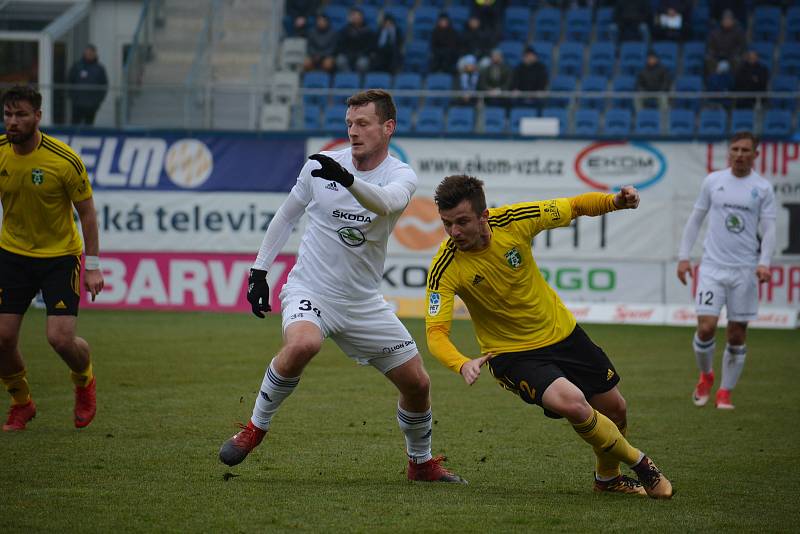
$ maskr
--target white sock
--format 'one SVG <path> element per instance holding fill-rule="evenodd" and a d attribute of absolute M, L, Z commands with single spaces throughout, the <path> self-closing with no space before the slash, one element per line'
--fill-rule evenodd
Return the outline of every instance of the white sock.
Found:
<path fill-rule="evenodd" d="M 293 392 L 299 381 L 300 377 L 290 378 L 283 377 L 276 372 L 273 367 L 274 357 L 265 373 L 263 381 L 253 411 L 251 420 L 255 426 L 267 432 L 273 416 L 285 398 L 286 398 Z"/>
<path fill-rule="evenodd" d="M 693 339 L 693 347 L 695 354 L 698 367 L 703 373 L 710 373 L 713 368 L 713 360 L 715 349 L 715 338 L 713 337 L 707 341 L 700 340 L 695 332 Z"/>
<path fill-rule="evenodd" d="M 736 386 L 742 372 L 746 357 L 746 345 L 733 346 L 726 344 L 723 357 L 721 387 L 722 389 L 731 390 Z"/>
<path fill-rule="evenodd" d="M 430 408 L 425 412 L 420 413 L 410 412 L 403 409 L 398 405 L 397 414 L 397 418 L 399 425 L 405 436 L 407 447 L 407 453 L 412 462 L 417 464 L 424 463 L 431 459 L 432 413 Z"/>

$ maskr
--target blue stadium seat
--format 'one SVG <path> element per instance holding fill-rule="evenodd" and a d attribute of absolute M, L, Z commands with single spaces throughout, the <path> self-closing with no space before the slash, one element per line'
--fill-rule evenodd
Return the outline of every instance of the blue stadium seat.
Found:
<path fill-rule="evenodd" d="M 414 40 L 420 40 L 424 41 L 426 45 L 429 45 L 431 34 L 437 20 L 440 9 L 434 6 L 427 5 L 423 5 L 418 7 L 414 10 L 412 31 Z"/>
<path fill-rule="evenodd" d="M 349 11 L 347 7 L 342 5 L 328 5 L 323 10 L 323 12 L 329 19 L 332 28 L 337 31 L 341 29 L 347 24 L 348 12 Z"/>
<path fill-rule="evenodd" d="M 463 31 L 470 14 L 470 8 L 464 5 L 451 5 L 446 10 L 451 20 L 452 26 L 459 32 Z"/>
<path fill-rule="evenodd" d="M 651 48 L 659 58 L 661 63 L 670 70 L 674 78 L 677 69 L 678 57 L 678 44 L 674 41 L 656 41 L 652 43 Z"/>
<path fill-rule="evenodd" d="M 536 52 L 540 61 L 548 68 L 548 72 L 552 72 L 553 58 L 553 51 L 554 47 L 552 43 L 544 41 L 533 41 L 530 45 Z"/>
<path fill-rule="evenodd" d="M 347 106 L 338 104 L 336 105 L 329 106 L 324 110 L 323 121 L 323 128 L 326 130 L 339 133 L 344 133 L 347 129 L 345 122 L 345 117 L 347 110 Z"/>
<path fill-rule="evenodd" d="M 676 78 L 674 85 L 674 91 L 680 93 L 700 93 L 703 89 L 703 84 L 701 76 L 687 75 Z M 673 100 L 672 107 L 697 110 L 700 106 L 700 99 L 696 98 L 682 97 L 677 97 Z"/>
<path fill-rule="evenodd" d="M 763 119 L 762 136 L 766 138 L 782 138 L 791 135 L 792 131 L 792 112 L 781 109 L 770 109 L 765 112 Z"/>
<path fill-rule="evenodd" d="M 735 109 L 731 111 L 730 132 L 735 133 L 741 131 L 748 131 L 753 132 L 755 128 L 755 112 L 751 109 Z"/>
<path fill-rule="evenodd" d="M 303 104 L 303 128 L 306 130 L 317 130 L 321 128 L 321 108 L 319 105 L 309 104 Z"/>
<path fill-rule="evenodd" d="M 509 40 L 517 40 L 523 42 L 527 41 L 530 24 L 531 11 L 528 7 L 518 6 L 510 6 L 505 9 L 503 28 L 504 27 L 503 38 Z"/>
<path fill-rule="evenodd" d="M 405 49 L 404 70 L 419 73 L 427 73 L 428 65 L 430 54 L 430 45 L 429 40 L 421 40 L 417 39 L 407 43 Z"/>
<path fill-rule="evenodd" d="M 567 13 L 565 23 L 565 39 L 576 42 L 587 43 L 592 31 L 592 14 L 590 8 L 571 8 Z"/>
<path fill-rule="evenodd" d="M 620 73 L 635 76 L 645 65 L 647 49 L 646 43 L 637 41 L 624 41 L 620 47 Z"/>
<path fill-rule="evenodd" d="M 642 109 L 636 114 L 634 126 L 634 134 L 641 135 L 656 136 L 661 134 L 661 127 L 660 112 L 655 109 Z"/>
<path fill-rule="evenodd" d="M 344 103 L 352 93 L 361 88 L 361 83 L 360 74 L 353 72 L 338 72 L 333 76 L 332 87 L 333 89 L 344 90 L 350 90 L 347 95 L 342 94 L 334 96 L 334 101 Z"/>
<path fill-rule="evenodd" d="M 613 27 L 613 7 L 601 7 L 596 10 L 595 33 L 595 42 L 616 42 L 616 34 Z"/>
<path fill-rule="evenodd" d="M 771 87 L 771 91 L 780 92 L 792 93 L 792 96 L 782 97 L 772 97 L 768 102 L 768 107 L 773 108 L 786 109 L 793 110 L 797 109 L 798 99 L 798 91 L 800 91 L 800 85 L 798 77 L 789 75 L 778 75 L 773 77 L 770 83 Z"/>
<path fill-rule="evenodd" d="M 766 41 L 775 42 L 778 38 L 780 34 L 782 15 L 780 8 L 776 6 L 771 6 L 759 5 L 754 8 L 753 12 L 752 39 L 758 41 Z"/>
<path fill-rule="evenodd" d="M 708 5 L 698 3 L 691 11 L 691 25 L 692 37 L 693 39 L 704 40 L 707 38 L 710 28 L 710 10 Z"/>
<path fill-rule="evenodd" d="M 773 66 L 774 62 L 775 43 L 763 41 L 756 41 L 748 43 L 748 48 L 754 50 L 758 53 L 759 57 L 764 64 L 771 70 Z"/>
<path fill-rule="evenodd" d="M 413 110 L 414 108 L 406 106 L 397 106 L 397 120 L 396 133 L 410 133 L 412 130 L 412 122 Z"/>
<path fill-rule="evenodd" d="M 506 110 L 501 107 L 489 106 L 484 109 L 484 132 L 491 134 L 500 134 L 506 132 Z"/>
<path fill-rule="evenodd" d="M 475 128 L 475 112 L 474 108 L 467 106 L 453 106 L 448 111 L 445 127 L 445 133 L 472 133 Z"/>
<path fill-rule="evenodd" d="M 434 107 L 426 106 L 418 111 L 416 120 L 415 131 L 419 133 L 441 133 L 444 127 L 444 108 L 437 106 Z"/>
<path fill-rule="evenodd" d="M 708 108 L 700 110 L 699 121 L 697 135 L 701 137 L 708 137 L 717 138 L 724 137 L 727 133 L 727 114 L 723 109 L 715 108 Z"/>
<path fill-rule="evenodd" d="M 558 107 L 547 107 L 542 110 L 541 116 L 544 118 L 555 118 L 559 120 L 559 134 L 566 134 L 569 128 L 568 119 L 568 113 L 567 109 L 562 108 Z"/>
<path fill-rule="evenodd" d="M 690 41 L 683 44 L 682 63 L 682 73 L 685 75 L 703 75 L 704 71 L 704 61 L 706 50 L 706 44 L 702 41 Z"/>
<path fill-rule="evenodd" d="M 363 15 L 365 23 L 368 27 L 374 31 L 377 31 L 380 22 L 379 17 L 379 9 L 375 6 L 367 4 L 362 4 L 354 7 L 360 9 Z"/>
<path fill-rule="evenodd" d="M 574 134 L 581 136 L 592 137 L 597 136 L 599 132 L 600 114 L 596 109 L 579 109 L 575 112 L 574 123 Z"/>
<path fill-rule="evenodd" d="M 427 76 L 425 80 L 425 89 L 428 91 L 451 91 L 453 88 L 453 79 L 452 75 L 445 73 L 432 73 Z M 451 97 L 449 96 L 426 96 L 426 106 L 430 105 L 437 106 L 446 106 Z"/>
<path fill-rule="evenodd" d="M 534 17 L 534 39 L 546 41 L 553 43 L 558 42 L 561 34 L 561 12 L 558 8 L 544 7 L 537 11 Z"/>
<path fill-rule="evenodd" d="M 519 133 L 519 128 L 520 120 L 525 117 L 539 117 L 539 112 L 536 108 L 526 107 L 512 107 L 510 111 L 510 115 L 509 119 L 511 131 L 516 134 Z"/>
<path fill-rule="evenodd" d="M 789 8 L 786 13 L 785 20 L 785 27 L 784 38 L 785 42 L 796 42 L 800 41 L 800 4 Z"/>
<path fill-rule="evenodd" d="M 305 73 L 302 80 L 302 89 L 326 89 L 330 88 L 331 80 L 330 74 L 324 71 L 310 71 Z M 328 94 L 317 94 L 313 95 L 304 95 L 303 99 L 303 103 L 307 105 L 325 105 L 328 98 Z"/>
<path fill-rule="evenodd" d="M 604 122 L 605 123 L 604 130 L 605 135 L 615 137 L 627 137 L 630 133 L 632 119 L 631 112 L 627 109 L 611 109 L 606 112 Z"/>
<path fill-rule="evenodd" d="M 800 42 L 790 42 L 782 45 L 778 61 L 778 74 L 787 75 L 800 76 Z"/>
<path fill-rule="evenodd" d="M 498 44 L 497 48 L 503 52 L 504 59 L 507 64 L 513 68 L 520 64 L 522 57 L 525 44 L 519 41 L 507 40 L 503 40 Z"/>
<path fill-rule="evenodd" d="M 581 85 L 581 91 L 583 94 L 590 93 L 602 93 L 607 91 L 608 83 L 608 79 L 603 76 L 595 76 L 591 75 L 583 78 Z M 604 98 L 600 96 L 595 97 L 583 96 L 579 98 L 579 107 L 586 109 L 602 110 L 605 106 Z"/>
<path fill-rule="evenodd" d="M 577 79 L 575 76 L 565 75 L 557 75 L 551 79 L 549 91 L 556 92 L 563 92 L 567 93 L 575 91 L 577 88 Z M 570 99 L 566 97 L 551 97 L 548 100 L 548 106 L 553 107 L 567 107 L 570 103 Z"/>
<path fill-rule="evenodd" d="M 588 63 L 589 73 L 593 75 L 600 75 L 610 77 L 613 72 L 616 59 L 616 45 L 612 42 L 595 42 L 590 46 Z"/>
<path fill-rule="evenodd" d="M 371 88 L 378 88 L 389 89 L 392 85 L 392 76 L 390 73 L 381 71 L 369 71 L 365 73 L 363 87 L 368 89 Z"/>
<path fill-rule="evenodd" d="M 583 55 L 585 46 L 583 43 L 567 41 L 562 43 L 558 48 L 558 74 L 575 76 L 580 77 L 583 71 Z"/>
<path fill-rule="evenodd" d="M 408 36 L 408 25 L 409 11 L 407 7 L 400 5 L 393 5 L 385 6 L 383 10 L 384 14 L 390 14 L 394 19 L 397 26 L 401 31 L 404 36 Z"/>
<path fill-rule="evenodd" d="M 695 132 L 695 112 L 688 109 L 672 109 L 669 113 L 669 117 L 668 134 L 673 137 L 689 138 L 694 136 Z"/>
<path fill-rule="evenodd" d="M 401 5 L 410 9 L 413 8 L 416 4 L 416 0 L 392 0 L 391 4 Z"/>
<path fill-rule="evenodd" d="M 422 78 L 419 73 L 411 72 L 402 72 L 395 76 L 393 88 L 396 91 L 421 91 L 422 87 Z M 417 108 L 420 100 L 420 96 L 395 95 L 394 98 L 398 105 Z"/>
<path fill-rule="evenodd" d="M 630 93 L 636 91 L 636 81 L 635 77 L 627 75 L 620 75 L 612 80 L 612 90 L 617 93 L 624 92 Z M 633 109 L 633 99 L 630 97 L 611 98 L 611 108 L 631 110 Z"/>

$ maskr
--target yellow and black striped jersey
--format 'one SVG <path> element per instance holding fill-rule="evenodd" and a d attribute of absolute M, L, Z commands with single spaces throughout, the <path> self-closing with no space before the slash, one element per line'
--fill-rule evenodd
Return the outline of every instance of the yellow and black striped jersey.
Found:
<path fill-rule="evenodd" d="M 65 143 L 42 133 L 40 143 L 33 152 L 22 156 L 15 154 L 6 136 L 0 136 L 0 199 L 3 209 L 2 228 L 0 232 L 0 247 L 13 253 L 33 257 L 52 257 L 82 253 L 82 241 L 73 217 L 72 204 L 92 197 L 92 190 L 85 167 L 77 154 Z"/>
<path fill-rule="evenodd" d="M 468 308 L 482 353 L 508 353 L 539 348 L 559 342 L 571 333 L 577 322 L 542 276 L 533 258 L 532 239 L 539 231 L 568 225 L 573 217 L 570 200 L 566 198 L 550 200 L 515 204 L 489 209 L 488 223 L 492 233 L 489 247 L 479 251 L 459 251 L 450 239 L 446 240 L 432 260 L 428 276 L 426 299 L 426 327 L 442 325 L 448 332 L 453 313 L 454 296 L 458 295 Z M 461 363 L 442 361 L 445 365 L 457 371 Z M 438 357 L 437 351 L 431 347 L 431 351 Z"/>

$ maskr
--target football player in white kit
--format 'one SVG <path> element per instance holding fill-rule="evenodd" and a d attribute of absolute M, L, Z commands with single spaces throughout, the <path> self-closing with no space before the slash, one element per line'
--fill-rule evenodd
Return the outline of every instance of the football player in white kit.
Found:
<path fill-rule="evenodd" d="M 409 464 L 407 475 L 410 480 L 465 483 L 463 479 L 441 466 L 442 457 L 431 457 L 432 418 L 430 400 L 430 381 L 413 338 L 379 293 L 389 235 L 417 187 L 417 176 L 409 166 L 389 154 L 389 141 L 396 128 L 396 109 L 389 92 L 373 89 L 350 96 L 345 117 L 351 148 L 312 155 L 301 170 L 297 182 L 271 222 L 250 274 L 247 299 L 257 317 L 270 310 L 266 273 L 303 213 L 309 216 L 295 263 L 281 292 L 283 346 L 268 366 L 249 423 L 220 447 L 219 460 L 230 466 L 238 464 L 262 441 L 279 406 L 297 386 L 303 369 L 320 350 L 325 337 L 333 339 L 345 354 L 364 365 L 370 364 L 385 375 L 400 391 L 396 418 L 405 436 Z"/>
<path fill-rule="evenodd" d="M 776 208 L 773 189 L 770 183 L 753 170 L 758 144 L 757 138 L 750 132 L 738 132 L 731 138 L 728 151 L 729 167 L 709 174 L 703 182 L 700 194 L 684 229 L 678 256 L 677 276 L 684 285 L 691 270 L 689 255 L 706 214 L 710 214 L 703 249 L 702 262 L 699 268 L 695 301 L 698 325 L 692 343 L 701 375 L 693 393 L 693 403 L 703 407 L 708 401 L 714 380 L 713 359 L 715 348 L 715 333 L 720 312 L 723 305 L 728 309 L 727 343 L 723 354 L 721 384 L 716 395 L 716 408 L 732 410 L 731 392 L 738 382 L 746 357 L 746 330 L 748 322 L 757 318 L 758 302 L 758 284 L 770 280 L 769 264 L 775 247 L 775 230 Z"/>

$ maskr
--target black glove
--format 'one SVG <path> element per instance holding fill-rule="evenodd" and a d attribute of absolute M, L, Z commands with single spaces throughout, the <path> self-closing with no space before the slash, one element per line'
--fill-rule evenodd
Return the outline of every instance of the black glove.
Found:
<path fill-rule="evenodd" d="M 264 318 L 263 312 L 267 312 L 271 311 L 271 307 L 269 303 L 269 287 L 266 279 L 267 271 L 253 268 L 251 268 L 248 280 L 247 300 L 251 305 L 252 311 L 257 317 Z"/>
<path fill-rule="evenodd" d="M 354 181 L 354 176 L 333 159 L 328 156 L 321 154 L 316 154 L 309 156 L 310 160 L 318 161 L 321 165 L 321 169 L 315 169 L 310 172 L 312 176 L 336 182 L 345 187 L 350 187 Z"/>

